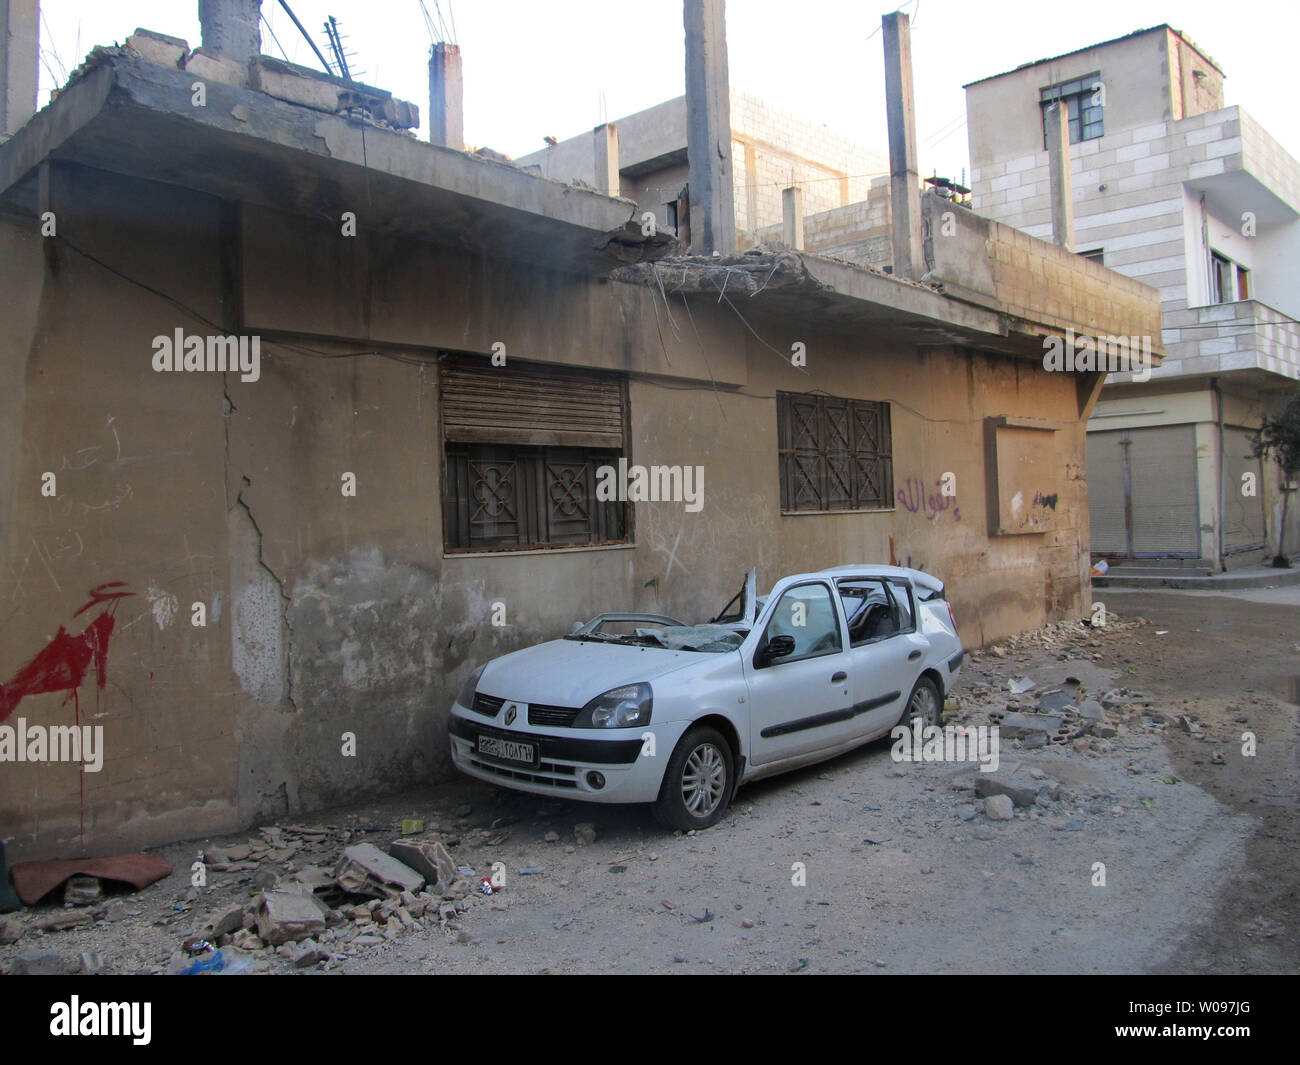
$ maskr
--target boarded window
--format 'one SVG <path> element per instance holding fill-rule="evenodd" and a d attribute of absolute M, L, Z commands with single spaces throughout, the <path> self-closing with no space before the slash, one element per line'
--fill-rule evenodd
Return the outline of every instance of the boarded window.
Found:
<path fill-rule="evenodd" d="M 777 392 L 779 458 L 782 512 L 803 512 L 891 508 L 893 494 L 890 414 L 888 403 L 857 400 L 828 396 Z"/>
<path fill-rule="evenodd" d="M 601 466 L 615 466 L 626 453 L 626 385 L 622 376 L 514 363 L 499 368 L 458 359 L 442 365 L 440 395 L 445 461 L 444 496 L 444 540 L 447 551 L 520 550 L 627 542 L 628 538 L 628 504 L 618 500 L 597 500 L 596 488 Z"/>

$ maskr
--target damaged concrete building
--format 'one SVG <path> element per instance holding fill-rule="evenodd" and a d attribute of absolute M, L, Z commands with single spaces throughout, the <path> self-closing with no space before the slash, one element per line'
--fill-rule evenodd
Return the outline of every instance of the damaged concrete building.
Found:
<path fill-rule="evenodd" d="M 96 49 L 52 102 L 0 143 L 0 243 L 5 327 L 0 335 L 0 723 L 103 727 L 103 766 L 90 773 L 75 761 L 0 764 L 0 825 L 14 859 L 119 849 L 209 834 L 445 775 L 447 705 L 473 666 L 615 608 L 706 619 L 726 603 L 751 565 L 765 586 L 779 575 L 856 560 L 908 563 L 943 576 L 967 647 L 1085 611 L 1090 603 L 1083 430 L 1105 375 L 1044 369 L 1044 343 L 1069 331 L 1160 336 L 1157 292 L 1060 248 L 920 192 L 911 127 L 906 17 L 887 15 L 886 60 L 891 72 L 892 274 L 786 245 L 739 253 L 727 245 L 732 186 L 709 167 L 726 97 L 725 37 L 692 29 L 692 18 L 722 20 L 720 0 L 687 0 L 691 247 L 643 231 L 640 205 L 412 135 L 416 110 L 383 92 L 261 57 L 255 34 L 216 34 L 201 47 L 139 31 L 122 47 Z M 619 464 L 697 473 L 698 500 L 602 498 L 598 471 Z"/>

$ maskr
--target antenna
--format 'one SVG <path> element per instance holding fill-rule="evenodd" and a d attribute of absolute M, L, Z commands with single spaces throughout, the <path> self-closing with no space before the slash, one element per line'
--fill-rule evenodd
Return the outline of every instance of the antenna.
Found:
<path fill-rule="evenodd" d="M 355 59 L 355 53 L 346 51 L 343 43 L 347 38 L 340 33 L 339 22 L 334 16 L 329 15 L 324 24 L 324 29 L 330 49 L 341 77 L 348 81 L 355 80 L 349 64 L 349 59 Z"/>
<path fill-rule="evenodd" d="M 291 9 L 287 0 L 280 0 L 280 4 L 296 27 L 305 39 L 328 74 L 333 75 L 334 71 L 308 32 Z"/>

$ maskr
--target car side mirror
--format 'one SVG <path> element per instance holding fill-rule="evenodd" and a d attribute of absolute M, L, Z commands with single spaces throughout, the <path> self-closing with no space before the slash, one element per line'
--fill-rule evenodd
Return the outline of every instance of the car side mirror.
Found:
<path fill-rule="evenodd" d="M 776 659 L 790 655 L 796 649 L 796 642 L 793 636 L 784 634 L 772 637 L 768 642 L 766 650 L 766 657 L 769 662 Z"/>

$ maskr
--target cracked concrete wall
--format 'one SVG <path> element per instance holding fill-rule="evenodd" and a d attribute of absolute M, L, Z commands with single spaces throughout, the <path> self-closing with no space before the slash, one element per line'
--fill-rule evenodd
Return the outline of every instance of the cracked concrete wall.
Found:
<path fill-rule="evenodd" d="M 6 725 L 103 727 L 103 766 L 85 773 L 77 763 L 0 763 L 0 828 L 13 859 L 111 853 L 235 826 L 236 739 L 232 709 L 235 689 L 228 632 L 223 624 L 191 625 L 194 602 L 211 612 L 227 587 L 223 391 L 219 375 L 153 373 L 151 338 L 176 326 L 207 331 L 197 319 L 72 249 L 78 248 L 144 285 L 167 292 L 207 319 L 221 316 L 216 277 L 218 203 L 162 185 L 145 186 L 93 171 L 54 165 L 49 200 L 57 221 L 58 244 L 43 243 L 36 221 L 1 223 L 37 256 L 13 257 L 4 241 L 5 333 L 9 334 L 9 278 L 21 307 L 25 285 L 39 285 L 37 320 L 29 346 L 15 365 L 5 358 L 0 394 L 21 398 L 21 442 L 3 453 L 12 492 L 0 500 L 6 537 L 0 544 L 0 681 L 14 697 Z M 45 651 L 76 674 L 75 646 L 89 623 L 105 610 L 114 616 L 101 688 L 89 654 L 79 687 L 62 684 L 58 673 L 24 685 L 22 671 Z M 115 581 L 131 596 L 90 606 L 91 590 Z M 42 495 L 45 473 L 54 474 L 53 495 Z"/>
<path fill-rule="evenodd" d="M 81 775 L 75 766 L 5 765 L 0 775 L 0 822 L 15 858 L 117 850 L 225 830 L 418 783 L 447 773 L 446 709 L 467 672 L 493 656 L 569 631 L 573 622 L 607 609 L 652 609 L 693 619 L 717 612 L 752 564 L 765 584 L 787 572 L 854 559 L 919 563 L 948 580 L 968 645 L 1078 611 L 1087 592 L 1080 561 L 1088 521 L 1081 481 L 1066 488 L 1057 529 L 1043 536 L 989 539 L 983 515 L 982 419 L 1000 413 L 1061 424 L 1053 443 L 1065 476 L 1083 452 L 1074 379 L 1006 359 L 891 347 L 865 331 L 855 336 L 744 309 L 761 342 L 728 306 L 706 296 L 666 309 L 654 288 L 594 281 L 445 248 L 374 237 L 340 255 L 334 224 L 246 210 L 241 228 L 247 333 L 263 335 L 259 376 L 153 372 L 151 338 L 177 328 L 206 335 L 230 313 L 219 203 L 178 189 L 60 166 L 53 191 L 61 234 L 105 266 L 61 246 L 42 284 L 34 342 L 15 362 L 23 364 L 22 448 L 11 460 L 12 495 L 0 582 L 0 676 L 7 684 L 63 624 L 76 636 L 94 611 L 74 617 L 91 587 L 121 579 L 136 596 L 118 601 L 104 689 L 86 677 L 74 706 L 60 692 L 25 697 L 17 711 L 44 723 L 69 723 L 78 710 L 106 728 L 104 772 Z M 443 556 L 437 365 L 409 363 L 413 347 L 486 351 L 501 340 L 512 358 L 630 371 L 631 462 L 706 466 L 705 509 L 687 514 L 681 504 L 637 504 L 632 545 L 550 553 Z M 894 480 L 905 501 L 878 514 L 780 515 L 774 391 L 812 391 L 894 402 Z M 939 474 L 955 472 L 960 513 L 926 505 Z M 0 229 L 4 262 L 32 262 L 32 236 Z M 808 374 L 795 371 L 776 354 L 798 339 L 808 345 Z M 54 501 L 38 494 L 43 470 L 60 473 Z M 207 627 L 190 625 L 192 603 L 207 604 Z M 167 293 L 200 319 L 126 278 Z M 272 340 L 276 331 L 298 334 L 291 348 Z M 495 602 L 505 603 L 505 625 L 491 624 Z M 394 359 L 363 353 L 382 340 Z"/>

